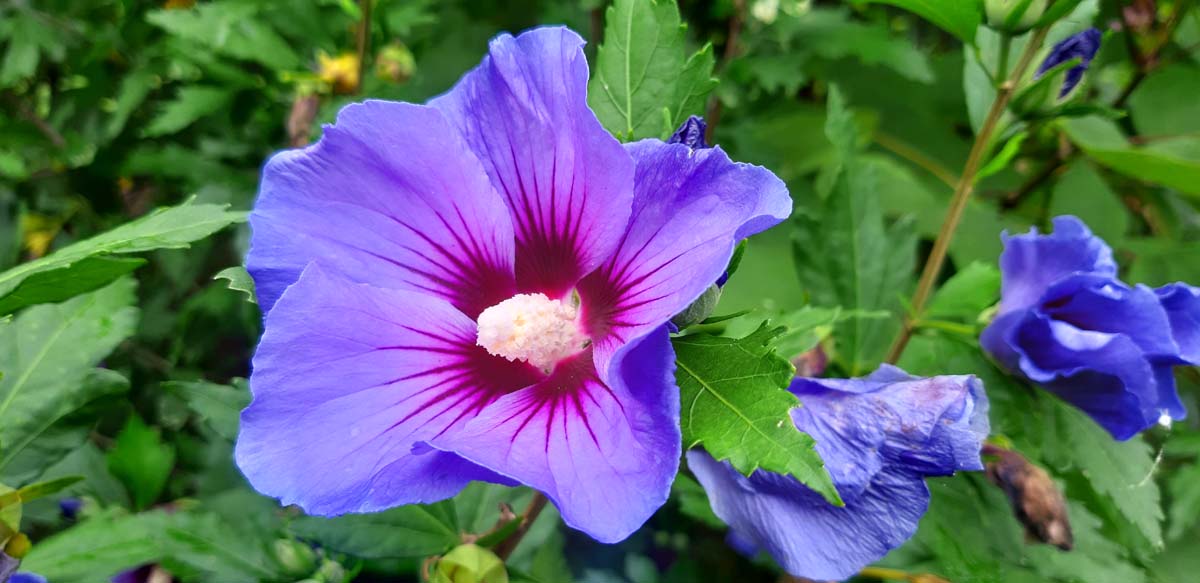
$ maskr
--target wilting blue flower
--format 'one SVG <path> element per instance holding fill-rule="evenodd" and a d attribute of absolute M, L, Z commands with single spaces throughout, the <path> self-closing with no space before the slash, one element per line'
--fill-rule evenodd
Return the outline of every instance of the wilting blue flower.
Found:
<path fill-rule="evenodd" d="M 1060 98 L 1064 97 L 1078 85 L 1100 46 L 1102 37 L 1101 32 L 1093 27 L 1071 36 L 1056 44 L 1037 70 L 1035 78 L 1039 77 L 1047 71 L 1061 64 L 1077 58 L 1082 62 L 1068 70 L 1059 93 Z"/>
<path fill-rule="evenodd" d="M 545 28 L 492 40 L 488 56 L 449 92 L 426 105 L 372 101 L 345 107 L 317 145 L 273 156 L 265 167 L 258 201 L 250 219 L 253 236 L 247 263 L 267 317 L 250 382 L 254 400 L 243 414 L 235 459 L 256 489 L 323 516 L 447 499 L 473 479 L 526 484 L 549 495 L 567 523 L 602 541 L 619 541 L 643 523 L 667 498 L 681 452 L 678 396 L 666 323 L 721 276 L 738 240 L 786 219 L 792 207 L 784 183 L 763 168 L 733 163 L 720 148 L 698 150 L 650 139 L 623 146 L 605 131 L 586 104 L 587 67 L 580 37 L 565 28 Z"/>
<path fill-rule="evenodd" d="M 816 446 L 846 506 L 837 508 L 794 478 L 759 470 L 748 478 L 699 449 L 688 452 L 688 464 L 706 490 L 714 512 L 730 526 L 729 542 L 745 554 L 766 550 L 789 574 L 819 580 L 840 580 L 848 578 L 912 536 L 931 499 L 924 477 L 949 475 L 960 470 L 981 470 L 980 447 L 988 432 L 987 399 L 981 382 L 974 376 L 915 377 L 886 364 L 867 378 L 845 380 L 796 378 L 790 388 L 804 404 L 791 413 L 796 426 L 816 439 Z"/>
<path fill-rule="evenodd" d="M 1086 412 L 1117 439 L 1127 439 L 1156 423 L 1164 415 L 1178 419 L 1186 413 L 1176 393 L 1172 367 L 1182 364 L 1200 364 L 1200 289 L 1179 283 L 1152 289 L 1143 285 L 1130 286 L 1119 281 L 1111 249 L 1075 216 L 1055 217 L 1053 234 L 1041 235 L 1035 230 L 1023 235 L 1003 235 L 1005 247 L 1001 257 L 1002 299 L 998 316 L 982 334 L 981 345 L 1000 363 L 1010 371 L 1040 385 Z"/>

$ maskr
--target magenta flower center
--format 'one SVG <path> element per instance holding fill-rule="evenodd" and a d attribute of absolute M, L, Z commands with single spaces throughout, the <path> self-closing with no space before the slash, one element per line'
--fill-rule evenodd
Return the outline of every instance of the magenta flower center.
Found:
<path fill-rule="evenodd" d="M 502 357 L 512 361 L 524 361 L 547 372 L 551 371 L 558 362 L 581 351 L 588 344 L 589 338 L 580 328 L 578 307 L 570 303 L 552 299 L 541 293 L 528 294 L 518 294 L 484 310 L 478 317 L 478 331 L 477 344 L 493 355 Z"/>

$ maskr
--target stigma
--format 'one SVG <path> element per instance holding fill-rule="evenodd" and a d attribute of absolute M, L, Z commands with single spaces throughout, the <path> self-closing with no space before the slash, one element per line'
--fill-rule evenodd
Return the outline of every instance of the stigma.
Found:
<path fill-rule="evenodd" d="M 569 303 L 552 299 L 541 293 L 529 294 L 519 294 L 486 309 L 479 315 L 477 344 L 493 355 L 505 358 L 511 361 L 524 361 L 547 372 L 551 371 L 560 360 L 579 352 L 587 345 L 589 339 L 580 329 L 578 318 L 579 312 L 577 307 Z"/>

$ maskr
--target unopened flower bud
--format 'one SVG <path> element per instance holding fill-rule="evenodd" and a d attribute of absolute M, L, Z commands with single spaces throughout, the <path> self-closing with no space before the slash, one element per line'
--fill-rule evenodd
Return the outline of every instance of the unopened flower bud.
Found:
<path fill-rule="evenodd" d="M 721 296 L 721 289 L 717 284 L 713 284 L 698 298 L 690 305 L 671 319 L 671 323 L 681 330 L 693 325 L 699 324 L 709 317 L 715 309 Z"/>
<path fill-rule="evenodd" d="M 274 542 L 274 551 L 277 559 L 282 567 L 290 574 L 300 576 L 312 573 L 316 567 L 316 553 L 306 544 L 293 540 L 280 539 Z"/>
<path fill-rule="evenodd" d="M 984 453 L 997 458 L 986 463 L 986 473 L 990 480 L 1005 492 L 1016 517 L 1024 527 L 1027 540 L 1050 544 L 1064 550 L 1070 550 L 1073 546 L 1073 537 L 1065 501 L 1059 489 L 1045 470 L 1033 464 L 1020 454 L 1014 451 L 989 445 L 984 447 Z"/>
<path fill-rule="evenodd" d="M 692 115 L 677 129 L 667 141 L 669 143 L 681 143 L 693 149 L 705 149 L 709 147 L 706 141 L 707 124 L 702 117 Z"/>
<path fill-rule="evenodd" d="M 15 559 L 22 559 L 28 553 L 31 548 L 31 542 L 27 535 L 23 533 L 18 533 L 10 538 L 4 549 L 4 553 Z"/>
<path fill-rule="evenodd" d="M 1056 44 L 1049 52 L 1034 74 L 1023 81 L 1022 88 L 1013 100 L 1013 108 L 1018 114 L 1029 116 L 1042 116 L 1053 115 L 1056 110 L 1070 101 L 1101 44 L 1102 36 L 1099 30 L 1092 28 L 1071 36 Z"/>
<path fill-rule="evenodd" d="M 509 579 L 504 563 L 498 556 L 489 550 L 474 544 L 466 544 L 453 549 L 438 561 L 433 576 L 433 583 L 508 583 Z"/>
<path fill-rule="evenodd" d="M 988 0 L 984 2 L 988 26 L 994 29 L 1011 34 L 1023 33 L 1033 27 L 1039 20 L 1045 11 L 1048 4 L 1047 0 Z"/>
<path fill-rule="evenodd" d="M 375 70 L 376 77 L 382 80 L 400 83 L 407 81 L 415 71 L 416 63 L 412 53 L 404 44 L 397 42 L 386 46 L 376 55 Z"/>

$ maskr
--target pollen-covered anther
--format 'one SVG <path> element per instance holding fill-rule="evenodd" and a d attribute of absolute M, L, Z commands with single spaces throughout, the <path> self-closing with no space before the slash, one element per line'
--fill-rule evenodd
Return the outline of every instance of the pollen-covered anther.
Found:
<path fill-rule="evenodd" d="M 534 366 L 549 371 L 559 361 L 582 350 L 589 339 L 580 329 L 578 321 L 578 309 L 571 304 L 537 293 L 516 295 L 484 310 L 478 317 L 478 333 L 477 344 L 492 354 L 513 361 L 525 361 Z"/>

